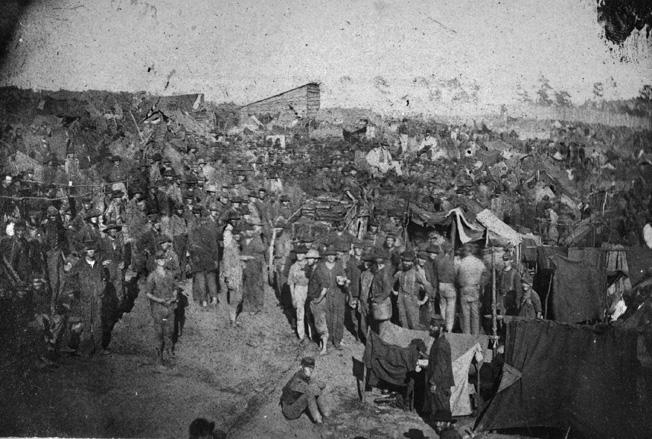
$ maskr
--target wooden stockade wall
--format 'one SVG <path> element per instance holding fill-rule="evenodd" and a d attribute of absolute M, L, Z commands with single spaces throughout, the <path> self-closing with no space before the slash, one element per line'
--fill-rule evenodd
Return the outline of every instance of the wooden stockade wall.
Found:
<path fill-rule="evenodd" d="M 314 117 L 320 107 L 320 85 L 316 83 L 309 83 L 297 88 L 282 93 L 241 107 L 241 112 L 248 115 L 285 113 L 294 110 L 300 117 Z"/>

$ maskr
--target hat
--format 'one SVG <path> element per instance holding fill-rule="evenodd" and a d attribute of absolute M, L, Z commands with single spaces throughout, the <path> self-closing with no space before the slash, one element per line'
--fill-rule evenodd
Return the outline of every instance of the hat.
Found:
<path fill-rule="evenodd" d="M 309 367 L 314 368 L 315 366 L 315 359 L 312 357 L 304 357 L 301 361 L 301 366 L 304 367 Z"/>
<path fill-rule="evenodd" d="M 87 219 L 100 216 L 101 214 L 101 212 L 95 208 L 88 211 L 85 217 L 85 219 Z"/>
<path fill-rule="evenodd" d="M 313 259 L 317 259 L 321 257 L 318 251 L 314 249 L 310 249 L 306 254 L 306 257 L 309 258 Z"/>
<path fill-rule="evenodd" d="M 445 325 L 445 320 L 442 316 L 436 315 L 434 316 L 432 316 L 430 320 L 430 325 L 435 326 L 441 326 Z"/>
<path fill-rule="evenodd" d="M 452 417 L 452 415 L 451 411 L 443 409 L 437 409 L 431 419 L 431 421 L 436 422 L 445 422 L 454 423 L 458 421 Z"/>
<path fill-rule="evenodd" d="M 168 242 L 172 242 L 172 241 L 171 237 L 165 234 L 162 234 L 158 239 L 158 244 L 160 244 Z"/>
<path fill-rule="evenodd" d="M 296 254 L 307 254 L 309 250 L 306 246 L 302 245 L 298 245 L 294 250 Z"/>
<path fill-rule="evenodd" d="M 155 259 L 165 259 L 165 252 L 161 250 L 158 250 L 155 254 Z"/>
<path fill-rule="evenodd" d="M 425 251 L 419 251 L 416 256 L 420 259 L 427 260 L 428 258 L 428 253 Z"/>
<path fill-rule="evenodd" d="M 208 184 L 206 188 L 206 191 L 209 192 L 217 192 L 217 188 L 215 184 Z"/>
<path fill-rule="evenodd" d="M 159 215 L 156 213 L 152 213 L 147 215 L 148 220 L 154 222 L 158 220 L 159 219 Z"/>
<path fill-rule="evenodd" d="M 258 192 L 262 192 L 261 191 L 266 193 L 268 191 L 264 188 L 262 187 L 258 189 Z"/>
<path fill-rule="evenodd" d="M 344 241 L 338 241 L 334 247 L 335 247 L 335 251 L 339 253 L 345 253 L 350 251 L 350 245 L 348 244 Z"/>
<path fill-rule="evenodd" d="M 175 177 L 176 175 L 175 171 L 172 169 L 167 169 L 163 172 L 163 176 L 166 177 Z"/>
<path fill-rule="evenodd" d="M 201 213 L 202 211 L 202 210 L 201 206 L 194 206 L 192 209 L 192 213 Z"/>
<path fill-rule="evenodd" d="M 365 245 L 364 241 L 356 238 L 357 239 L 354 239 L 352 243 L 354 248 L 363 248 Z"/>
<path fill-rule="evenodd" d="M 120 190 L 114 190 L 112 193 L 112 198 L 122 198 L 124 196 L 124 192 Z"/>
<path fill-rule="evenodd" d="M 287 221 L 283 218 L 278 218 L 274 226 L 276 228 L 285 228 L 287 225 Z"/>
<path fill-rule="evenodd" d="M 158 161 L 162 160 L 162 157 L 160 153 L 156 153 L 152 156 L 152 160 L 154 161 Z"/>
<path fill-rule="evenodd" d="M 408 262 L 413 262 L 414 260 L 414 253 L 411 251 L 407 250 L 401 253 L 401 260 Z"/>
<path fill-rule="evenodd" d="M 114 162 L 115 161 L 122 161 L 122 157 L 116 154 L 116 155 L 111 156 L 110 160 Z"/>
<path fill-rule="evenodd" d="M 323 256 L 333 256 L 337 255 L 337 251 L 336 250 L 333 246 L 329 246 L 323 254 Z"/>
<path fill-rule="evenodd" d="M 507 252 L 505 252 L 504 254 L 503 252 L 502 259 L 504 261 L 511 261 L 512 259 L 511 255 Z"/>
<path fill-rule="evenodd" d="M 105 228 L 104 231 L 113 230 L 111 229 L 119 230 L 123 227 L 114 221 L 112 221 L 108 223 Z"/>
<path fill-rule="evenodd" d="M 280 201 L 283 202 L 288 202 L 290 201 L 290 197 L 288 195 L 284 194 L 282 196 L 281 194 Z"/>
<path fill-rule="evenodd" d="M 532 280 L 529 275 L 530 274 L 524 274 L 521 278 L 521 282 L 522 284 L 526 284 L 530 286 L 532 286 Z"/>
<path fill-rule="evenodd" d="M 376 249 L 376 251 L 372 253 L 371 257 L 374 259 L 387 259 L 389 258 L 389 254 L 388 252 L 381 249 Z"/>
<path fill-rule="evenodd" d="M 426 248 L 426 252 L 429 253 L 434 253 L 439 254 L 441 251 L 441 247 L 433 244 L 431 244 Z"/>
<path fill-rule="evenodd" d="M 96 247 L 96 243 L 94 240 L 90 239 L 86 240 L 85 240 L 83 244 L 84 244 L 84 249 L 87 250 L 94 250 L 98 247 Z"/>
<path fill-rule="evenodd" d="M 56 207 L 52 206 L 49 206 L 47 209 L 47 215 L 50 216 L 54 216 L 58 215 L 59 212 Z M 35 213 L 38 214 L 38 212 Z"/>

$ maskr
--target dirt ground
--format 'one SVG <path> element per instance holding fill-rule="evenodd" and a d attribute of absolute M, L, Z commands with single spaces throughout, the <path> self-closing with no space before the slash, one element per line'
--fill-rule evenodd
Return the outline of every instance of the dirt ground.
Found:
<path fill-rule="evenodd" d="M 363 346 L 346 333 L 344 351 L 331 351 L 325 358 L 317 356 L 318 347 L 311 343 L 302 346 L 293 334 L 287 319 L 270 289 L 267 293 L 265 311 L 258 315 L 242 315 L 243 328 L 230 328 L 226 308 L 222 305 L 202 309 L 190 301 L 185 329 L 177 345 L 177 357 L 167 368 L 158 367 L 153 360 L 152 333 L 146 300 L 139 296 L 131 313 L 125 315 L 114 329 L 110 355 L 88 358 L 62 357 L 57 367 L 45 366 L 36 359 L 40 344 L 36 328 L 24 324 L 33 317 L 27 312 L 3 319 L 1 336 L 5 353 L 0 360 L 0 372 L 3 384 L 0 389 L 0 436 L 150 437 L 177 438 L 187 436 L 188 426 L 195 417 L 203 417 L 216 421 L 217 427 L 234 439 L 267 438 L 437 438 L 436 433 L 416 414 L 389 407 L 375 406 L 371 397 L 365 404 L 359 400 L 352 358 L 362 359 Z M 298 360 L 305 355 L 315 355 L 318 359 L 314 379 L 327 382 L 334 402 L 334 414 L 321 426 L 314 426 L 307 416 L 294 421 L 287 421 L 280 412 L 279 401 L 282 387 L 298 368 Z M 472 419 L 462 419 L 457 425 L 460 433 L 470 429 Z"/>

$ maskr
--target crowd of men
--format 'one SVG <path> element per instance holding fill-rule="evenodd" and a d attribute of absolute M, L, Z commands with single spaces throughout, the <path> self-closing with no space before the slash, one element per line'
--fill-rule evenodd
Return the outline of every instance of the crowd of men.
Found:
<path fill-rule="evenodd" d="M 183 331 L 183 310 L 188 299 L 181 293 L 183 283 L 192 278 L 192 299 L 202 308 L 226 302 L 231 326 L 240 326 L 239 313 L 260 313 L 265 309 L 265 289 L 272 287 L 279 302 L 290 311 L 292 327 L 301 343 L 311 339 L 318 342 L 324 355 L 329 344 L 341 350 L 346 324 L 357 339 L 364 340 L 368 327 L 383 335 L 389 321 L 411 329 L 426 329 L 430 318 L 439 313 L 445 320 L 445 330 L 453 331 L 458 307 L 461 313 L 460 330 L 466 333 L 479 333 L 483 291 L 488 284 L 489 270 L 478 256 L 478 248 L 469 244 L 455 251 L 450 240 L 434 232 L 429 242 L 417 248 L 404 238 L 400 213 L 389 212 L 388 217 L 370 217 L 366 231 L 353 235 L 347 222 L 335 220 L 327 232 L 318 237 L 293 233 L 293 225 L 302 215 L 288 194 L 270 188 L 270 181 L 248 179 L 247 172 L 219 167 L 219 159 L 211 163 L 191 155 L 185 176 L 177 174 L 160 152 L 126 170 L 119 155 L 110 157 L 109 185 L 87 195 L 69 195 L 61 187 L 45 192 L 24 192 L 33 183 L 7 176 L 0 189 L 7 234 L 1 241 L 4 275 L 18 288 L 35 288 L 42 311 L 49 311 L 56 325 L 53 337 L 53 349 L 70 349 L 83 354 L 108 353 L 111 330 L 123 313 L 130 310 L 139 291 L 149 299 L 157 336 L 155 347 L 158 360 L 174 355 L 174 341 Z M 533 291 L 524 297 L 520 276 L 506 262 L 505 275 L 500 278 L 501 311 L 513 314 L 532 307 L 531 316 L 541 316 L 540 302 Z"/>

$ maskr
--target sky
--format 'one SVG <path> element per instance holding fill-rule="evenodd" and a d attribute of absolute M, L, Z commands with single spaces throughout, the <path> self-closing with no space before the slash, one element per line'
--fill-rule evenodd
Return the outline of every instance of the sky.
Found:
<path fill-rule="evenodd" d="M 146 91 L 157 94 L 205 93 L 207 100 L 248 103 L 312 81 L 322 83 L 322 106 L 366 107 L 381 111 L 410 106 L 412 111 L 461 111 L 522 102 L 524 90 L 532 99 L 544 80 L 556 91 L 566 91 L 575 104 L 593 98 L 594 83 L 602 83 L 607 100 L 634 97 L 644 84 L 652 84 L 652 43 L 636 35 L 621 48 L 606 43 L 596 17 L 594 0 L 434 0 L 328 0 L 268 0 L 263 2 L 250 0 L 93 0 L 36 0 L 21 18 L 14 35 L 8 58 L 0 71 L 0 84 L 47 90 L 75 90 Z"/>

